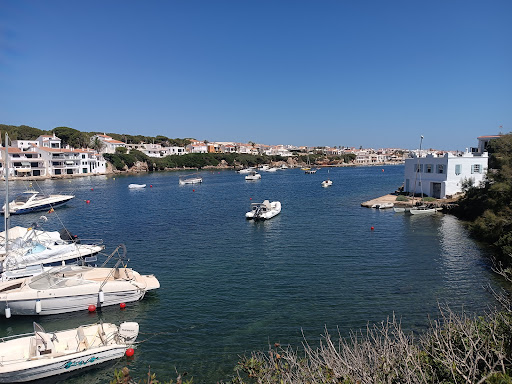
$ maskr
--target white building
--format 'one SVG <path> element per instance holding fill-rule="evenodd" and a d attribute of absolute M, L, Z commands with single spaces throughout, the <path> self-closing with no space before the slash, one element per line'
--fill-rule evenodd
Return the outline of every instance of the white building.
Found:
<path fill-rule="evenodd" d="M 424 156 L 411 153 L 409 158 L 405 160 L 405 167 L 404 192 L 419 194 L 436 198 L 442 198 L 462 192 L 462 185 L 464 181 L 472 179 L 473 183 L 477 186 L 484 180 L 488 165 L 488 153 L 476 151 L 472 153 L 466 150 L 466 152 L 457 154 L 447 153 L 441 156 L 434 153 L 429 153 Z M 479 148 L 484 149 L 483 143 Z"/>
<path fill-rule="evenodd" d="M 106 172 L 106 162 L 101 155 L 98 154 L 91 150 L 79 149 L 63 149 L 40 147 L 36 147 L 35 151 L 40 154 L 46 168 L 46 175 L 51 176 L 67 175 L 90 174 L 101 174 Z"/>
<path fill-rule="evenodd" d="M 117 148 L 121 147 L 125 147 L 126 149 L 126 144 L 121 141 L 113 139 L 113 138 L 107 135 L 103 134 L 104 135 L 98 134 L 91 137 L 91 142 L 93 142 L 97 137 L 103 144 L 103 148 L 100 153 L 115 153 L 116 149 Z"/>

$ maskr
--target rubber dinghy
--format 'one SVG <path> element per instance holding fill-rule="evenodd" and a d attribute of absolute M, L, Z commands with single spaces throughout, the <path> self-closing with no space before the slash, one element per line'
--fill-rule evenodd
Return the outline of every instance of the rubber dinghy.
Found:
<path fill-rule="evenodd" d="M 273 218 L 281 212 L 281 203 L 278 201 L 269 202 L 269 200 L 266 200 L 262 203 L 251 203 L 251 211 L 246 213 L 246 219 L 263 220 L 267 220 Z"/>

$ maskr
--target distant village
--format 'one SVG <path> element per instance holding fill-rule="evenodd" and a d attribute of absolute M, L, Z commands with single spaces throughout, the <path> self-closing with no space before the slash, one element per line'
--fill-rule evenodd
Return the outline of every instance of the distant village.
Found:
<path fill-rule="evenodd" d="M 286 158 L 302 154 L 321 154 L 327 156 L 338 156 L 348 154 L 355 155 L 353 165 L 364 165 L 394 163 L 402 163 L 409 154 L 408 150 L 395 148 L 379 149 L 367 149 L 351 147 L 315 147 L 284 145 L 270 145 L 253 143 L 215 142 L 192 140 L 187 146 L 164 146 L 150 143 L 128 144 L 113 138 L 105 134 L 98 134 L 91 137 L 91 142 L 102 143 L 94 149 L 89 148 L 75 149 L 63 144 L 61 139 L 55 135 L 41 135 L 35 140 L 13 140 L 8 147 L 8 154 L 9 176 L 16 177 L 48 177 L 70 175 L 81 176 L 110 173 L 108 165 L 103 155 L 116 153 L 120 148 L 124 148 L 128 153 L 132 150 L 138 150 L 149 157 L 158 158 L 176 155 L 185 155 L 193 153 L 230 153 L 254 155 L 280 156 Z M 0 156 L 2 168 L 5 161 L 5 151 L 1 151 Z"/>
<path fill-rule="evenodd" d="M 313 147 L 285 145 L 269 145 L 253 143 L 215 142 L 192 140 L 185 146 L 164 146 L 152 143 L 127 144 L 104 134 L 96 134 L 91 137 L 91 148 L 75 149 L 63 144 L 61 139 L 54 135 L 41 135 L 35 140 L 13 140 L 7 148 L 8 154 L 7 162 L 9 171 L 9 177 L 18 178 L 52 178 L 108 174 L 112 172 L 112 168 L 103 155 L 136 150 L 152 158 L 161 158 L 174 155 L 181 156 L 199 153 L 221 153 L 278 156 L 289 158 L 302 154 L 313 154 L 331 157 L 353 154 L 354 159 L 349 165 L 405 164 L 405 175 L 404 190 L 418 192 L 417 188 L 427 195 L 441 198 L 460 191 L 464 180 L 471 179 L 476 183 L 481 181 L 487 169 L 487 157 L 486 149 L 488 141 L 501 135 L 484 136 L 478 137 L 478 146 L 464 151 L 408 150 L 395 148 L 377 149 L 368 149 L 349 147 Z M 4 175 L 5 150 L 0 151 L 1 171 Z M 418 172 L 423 176 L 423 183 L 412 183 Z"/>

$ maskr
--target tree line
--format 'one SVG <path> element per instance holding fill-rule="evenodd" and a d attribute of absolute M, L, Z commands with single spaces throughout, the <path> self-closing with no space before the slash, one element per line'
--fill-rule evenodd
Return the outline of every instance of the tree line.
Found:
<path fill-rule="evenodd" d="M 11 125 L 0 124 L 0 131 L 8 133 L 10 140 L 33 140 L 42 135 L 52 135 L 54 134 L 62 140 L 63 146 L 69 145 L 72 148 L 93 148 L 91 141 L 92 137 L 97 134 L 105 134 L 102 132 L 83 132 L 73 128 L 67 127 L 57 127 L 50 130 L 44 130 L 24 125 L 17 126 Z M 114 139 L 130 144 L 149 143 L 160 144 L 164 146 L 185 146 L 191 143 L 192 138 L 171 138 L 161 135 L 154 136 L 135 135 L 111 133 L 105 133 Z"/>

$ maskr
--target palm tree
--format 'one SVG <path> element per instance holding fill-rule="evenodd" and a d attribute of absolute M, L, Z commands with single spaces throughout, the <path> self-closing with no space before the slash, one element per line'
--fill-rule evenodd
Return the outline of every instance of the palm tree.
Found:
<path fill-rule="evenodd" d="M 96 152 L 101 153 L 105 146 L 105 143 L 96 136 L 94 139 L 92 139 L 90 143 L 90 147 L 96 151 Z"/>

